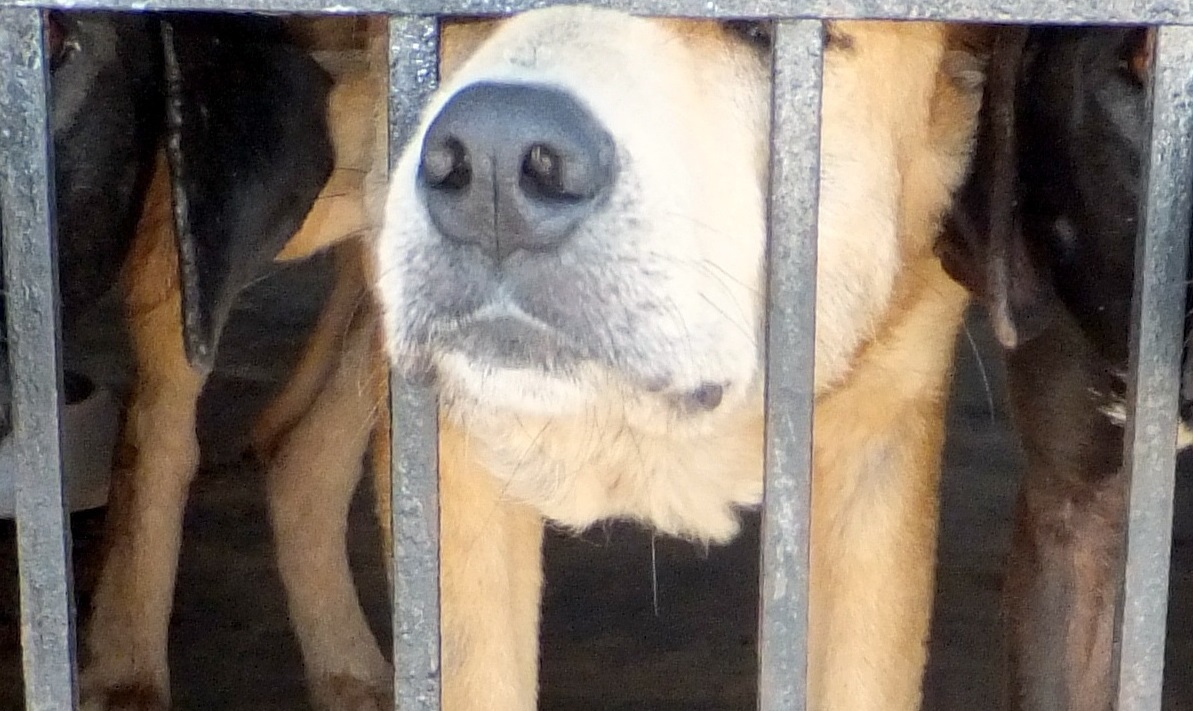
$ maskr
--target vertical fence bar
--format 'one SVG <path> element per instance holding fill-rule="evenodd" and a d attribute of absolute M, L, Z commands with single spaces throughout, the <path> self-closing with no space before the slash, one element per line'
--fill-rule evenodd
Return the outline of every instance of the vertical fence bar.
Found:
<path fill-rule="evenodd" d="M 762 533 L 759 639 L 759 707 L 760 711 L 803 711 L 806 702 L 810 505 L 817 214 L 819 183 L 819 130 L 823 29 L 819 20 L 776 22 L 772 75 L 772 133 L 768 252 L 768 303 L 766 340 L 765 479 Z"/>
<path fill-rule="evenodd" d="M 77 691 L 75 678 L 74 611 L 71 580 L 69 519 L 65 515 L 61 468 L 59 414 L 62 402 L 61 389 L 56 254 L 53 231 L 53 195 L 47 97 L 48 72 L 44 60 L 41 10 L 0 8 L 0 212 L 3 222 L 3 247 L 13 395 L 13 443 L 15 448 L 17 541 L 20 570 L 21 634 L 27 711 L 60 711 L 76 707 Z"/>
<path fill-rule="evenodd" d="M 1131 378 L 1129 386 L 1125 460 L 1130 488 L 1125 575 L 1119 613 L 1120 631 L 1118 650 L 1118 711 L 1160 711 L 1161 707 L 1175 464 L 1175 447 L 1190 211 L 1190 190 L 1193 185 L 1191 141 L 1193 128 L 1193 28 L 1171 26 L 1158 28 L 1152 91 L 1152 132 L 1141 219 L 1143 227 L 1136 251 L 1135 293 L 1131 327 Z"/>
<path fill-rule="evenodd" d="M 393 604 L 395 709 L 402 711 L 439 711 L 441 703 L 438 457 L 437 399 L 429 384 L 393 374 L 390 381 L 393 465 L 391 486 L 394 582 Z M 424 101 L 435 88 L 438 77 L 438 22 L 436 17 L 396 16 L 389 19 L 389 162 L 391 169 L 416 128 Z"/>

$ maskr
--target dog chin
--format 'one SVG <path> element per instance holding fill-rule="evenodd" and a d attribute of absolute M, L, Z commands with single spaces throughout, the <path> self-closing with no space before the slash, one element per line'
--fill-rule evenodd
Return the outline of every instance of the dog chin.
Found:
<path fill-rule="evenodd" d="M 558 372 L 532 367 L 510 367 L 449 350 L 433 358 L 435 379 L 441 400 L 449 417 L 462 424 L 508 427 L 510 418 L 521 419 L 523 425 L 581 418 L 586 422 L 611 417 L 625 426 L 646 434 L 669 437 L 712 433 L 727 420 L 758 409 L 762 401 L 761 387 L 756 384 L 732 387 L 708 384 L 682 391 L 657 390 L 634 383 L 625 376 L 594 363 L 585 363 Z"/>
<path fill-rule="evenodd" d="M 561 417 L 581 412 L 595 401 L 598 388 L 577 369 L 564 373 L 550 372 L 534 367 L 516 367 L 487 363 L 458 352 L 448 352 L 435 359 L 436 379 L 442 396 L 452 411 L 461 414 L 476 410 L 534 417 Z"/>

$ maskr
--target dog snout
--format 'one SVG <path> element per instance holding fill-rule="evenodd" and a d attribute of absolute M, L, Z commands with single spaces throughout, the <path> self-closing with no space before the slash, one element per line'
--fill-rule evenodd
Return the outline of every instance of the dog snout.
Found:
<path fill-rule="evenodd" d="M 429 126 L 422 148 L 418 174 L 422 199 L 437 230 L 448 240 L 477 246 L 499 263 L 518 251 L 546 252 L 558 248 L 599 205 L 615 182 L 615 147 L 613 139 L 592 113 L 565 91 L 553 87 L 517 84 L 477 83 L 458 92 L 444 106 Z"/>

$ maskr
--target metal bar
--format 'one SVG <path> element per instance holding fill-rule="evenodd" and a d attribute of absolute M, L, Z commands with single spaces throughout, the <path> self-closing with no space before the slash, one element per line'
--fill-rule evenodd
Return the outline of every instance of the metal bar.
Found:
<path fill-rule="evenodd" d="M 391 485 L 394 581 L 393 636 L 395 708 L 400 711 L 439 711 L 441 704 L 440 596 L 437 398 L 430 384 L 390 373 L 393 465 Z M 435 17 L 397 16 L 389 20 L 389 162 L 392 169 L 416 128 L 425 101 L 438 83 L 438 21 Z"/>
<path fill-rule="evenodd" d="M 1066 0 L 1055 2 L 1027 0 L 921 0 L 710 0 L 701 3 L 687 0 L 591 0 L 591 4 L 622 9 L 636 14 L 773 19 L 911 19 L 941 21 L 1086 24 L 1193 24 L 1193 4 L 1185 0 Z M 560 4 L 560 0 L 346 0 L 334 4 L 325 0 L 0 0 L 0 7 L 42 7 L 72 10 L 99 9 L 132 10 L 210 10 L 336 14 L 380 13 L 385 14 L 486 16 L 508 14 L 553 4 Z"/>
<path fill-rule="evenodd" d="M 1119 610 L 1120 634 L 1118 649 L 1118 711 L 1159 711 L 1161 707 L 1173 501 L 1176 430 L 1190 212 L 1190 189 L 1193 185 L 1193 27 L 1165 27 L 1158 30 L 1152 98 L 1152 131 L 1141 218 L 1143 226 L 1136 250 L 1135 294 L 1131 327 L 1131 377 L 1128 396 L 1129 417 L 1125 440 L 1130 509 L 1123 593 Z"/>
<path fill-rule="evenodd" d="M 48 71 L 43 60 L 43 30 L 40 10 L 0 9 L 0 212 L 3 222 L 3 246 L 13 397 L 13 429 L 16 469 L 16 512 L 20 579 L 21 625 L 26 707 L 29 711 L 74 709 L 77 698 L 69 520 L 65 513 L 61 472 L 60 409 L 62 405 L 53 186 L 47 98 Z"/>
<path fill-rule="evenodd" d="M 823 30 L 821 21 L 776 22 L 773 54 L 771 171 L 768 242 L 768 304 L 766 338 L 765 475 L 762 532 L 759 638 L 759 711 L 803 711 L 806 701 L 810 503 L 815 305 Z"/>

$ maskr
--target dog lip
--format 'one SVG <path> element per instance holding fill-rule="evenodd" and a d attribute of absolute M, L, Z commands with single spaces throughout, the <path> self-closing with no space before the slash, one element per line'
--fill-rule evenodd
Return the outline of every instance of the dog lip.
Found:
<path fill-rule="evenodd" d="M 583 351 L 572 339 L 554 328 L 512 306 L 504 305 L 483 308 L 438 337 L 441 347 L 458 352 L 476 361 L 490 366 L 523 368 L 534 367 L 548 371 L 560 370 L 575 364 L 583 359 Z"/>

